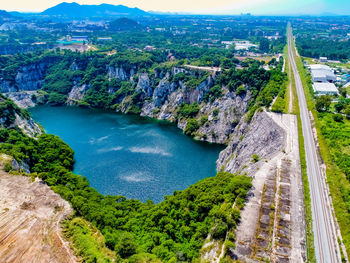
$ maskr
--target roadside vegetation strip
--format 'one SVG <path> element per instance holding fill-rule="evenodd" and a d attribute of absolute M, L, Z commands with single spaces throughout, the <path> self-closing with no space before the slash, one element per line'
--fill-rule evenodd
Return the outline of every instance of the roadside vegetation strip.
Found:
<path fill-rule="evenodd" d="M 287 60 L 285 61 L 284 62 L 285 67 L 285 71 L 281 73 L 283 80 L 280 85 L 280 88 L 277 96 L 274 101 L 272 106 L 271 109 L 273 112 L 282 113 L 288 113 L 288 105 L 289 99 L 288 88 L 287 88 L 289 81 L 287 77 L 286 76 L 286 70 L 288 70 L 287 64 L 288 60 Z M 285 57 L 282 57 L 280 58 L 285 60 Z"/>
<path fill-rule="evenodd" d="M 285 67 L 285 71 L 287 75 L 287 84 L 286 82 L 287 87 L 286 94 L 285 109 L 285 113 L 296 114 L 296 108 L 297 108 L 295 103 L 293 103 L 294 98 L 296 98 L 296 89 L 294 94 L 293 83 L 294 79 L 293 78 L 293 74 L 291 68 L 288 52 L 288 45 L 286 45 L 284 49 Z"/>
<path fill-rule="evenodd" d="M 295 55 L 295 59 L 303 86 L 308 108 L 312 113 L 314 120 L 319 146 L 319 150 L 323 160 L 326 165 L 327 182 L 328 184 L 336 217 L 336 220 L 339 226 L 341 233 L 343 242 L 346 248 L 347 254 L 350 254 L 350 216 L 346 201 L 344 200 L 346 192 L 350 192 L 350 183 L 347 179 L 343 171 L 336 165 L 332 159 L 331 150 L 327 144 L 327 142 L 322 133 L 322 122 L 315 107 L 315 102 L 313 97 L 312 84 L 311 79 L 304 67 L 301 57 Z"/>

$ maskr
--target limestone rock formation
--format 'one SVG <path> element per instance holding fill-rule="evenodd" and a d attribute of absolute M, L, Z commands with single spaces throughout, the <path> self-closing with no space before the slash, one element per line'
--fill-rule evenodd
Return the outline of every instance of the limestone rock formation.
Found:
<path fill-rule="evenodd" d="M 244 170 L 248 175 L 252 174 L 257 170 L 252 160 L 252 156 L 256 155 L 262 160 L 270 158 L 274 154 L 282 151 L 285 139 L 285 132 L 275 121 L 270 118 L 266 112 L 257 112 L 249 124 L 244 119 L 240 122 L 232 136 L 229 145 L 225 150 L 221 152 L 217 164 L 217 169 L 233 173 Z"/>

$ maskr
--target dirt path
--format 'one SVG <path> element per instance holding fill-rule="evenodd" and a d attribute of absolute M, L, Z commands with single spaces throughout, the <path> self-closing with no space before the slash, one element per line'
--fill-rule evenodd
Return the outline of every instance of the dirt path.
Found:
<path fill-rule="evenodd" d="M 61 219 L 69 215 L 72 211 L 69 204 L 58 195 L 53 192 L 47 185 L 43 184 L 38 180 L 34 182 L 30 182 L 30 178 L 22 176 L 16 176 L 10 175 L 2 171 L 2 167 L 0 164 L 0 256 L 1 262 L 17 262 L 36 263 L 47 262 L 72 263 L 77 261 L 70 248 L 69 243 L 62 239 L 60 223 Z"/>

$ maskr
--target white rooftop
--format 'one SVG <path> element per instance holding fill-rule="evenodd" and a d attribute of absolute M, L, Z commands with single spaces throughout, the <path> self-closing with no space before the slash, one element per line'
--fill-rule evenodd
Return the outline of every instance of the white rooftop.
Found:
<path fill-rule="evenodd" d="M 311 70 L 327 70 L 331 71 L 331 68 L 329 66 L 321 64 L 313 64 L 309 66 Z"/>
<path fill-rule="evenodd" d="M 338 89 L 336 87 L 333 83 L 314 83 L 313 86 L 314 91 L 320 93 L 320 94 L 333 93 L 338 93 Z"/>
<path fill-rule="evenodd" d="M 313 78 L 317 78 L 322 77 L 327 78 L 327 76 L 332 76 L 334 75 L 334 72 L 333 75 L 332 74 L 332 72 L 331 72 L 324 70 L 312 70 L 311 73 Z"/>

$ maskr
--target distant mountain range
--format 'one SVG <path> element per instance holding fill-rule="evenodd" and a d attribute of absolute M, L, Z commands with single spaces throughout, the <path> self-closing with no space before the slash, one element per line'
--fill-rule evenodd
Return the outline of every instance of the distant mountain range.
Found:
<path fill-rule="evenodd" d="M 13 16 L 11 14 L 4 10 L 0 10 L 0 17 L 3 18 L 10 18 Z"/>
<path fill-rule="evenodd" d="M 124 16 L 141 16 L 150 15 L 150 14 L 138 8 L 130 8 L 126 6 L 120 5 L 100 4 L 102 5 L 81 5 L 77 3 L 73 2 L 74 3 L 68 3 L 64 2 L 42 12 L 41 15 L 56 16 L 72 18 L 93 17 L 101 17 Z"/>

